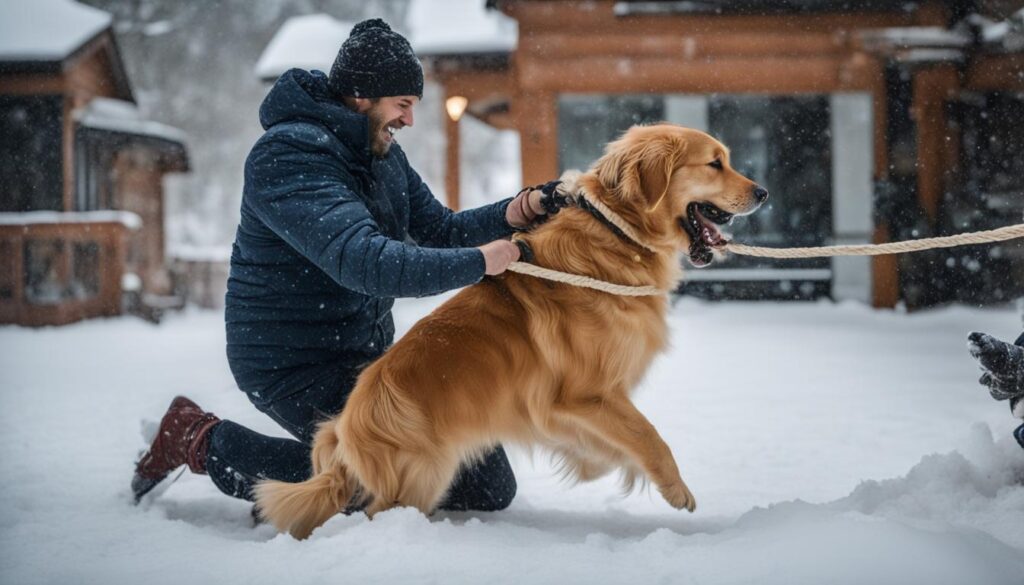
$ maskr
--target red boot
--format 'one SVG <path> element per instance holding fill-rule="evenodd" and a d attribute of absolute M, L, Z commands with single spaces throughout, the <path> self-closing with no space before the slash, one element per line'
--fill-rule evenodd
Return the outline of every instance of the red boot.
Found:
<path fill-rule="evenodd" d="M 204 412 L 197 404 L 182 396 L 178 396 L 173 400 L 161 421 L 155 438 L 147 451 L 137 463 L 131 486 L 136 503 L 178 467 L 186 463 L 193 473 L 206 474 L 206 459 L 209 443 L 209 432 L 221 420 L 213 414 Z"/>

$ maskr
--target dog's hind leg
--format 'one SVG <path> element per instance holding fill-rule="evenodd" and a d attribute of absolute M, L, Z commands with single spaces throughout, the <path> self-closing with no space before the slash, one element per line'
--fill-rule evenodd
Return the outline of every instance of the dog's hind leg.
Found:
<path fill-rule="evenodd" d="M 415 507 L 425 514 L 431 514 L 438 506 L 453 482 L 459 467 L 459 458 L 449 455 L 434 454 L 425 456 L 418 455 L 415 459 L 411 459 L 405 470 L 404 479 L 399 499 L 402 504 Z"/>
<path fill-rule="evenodd" d="M 411 506 L 428 515 L 433 512 L 445 494 L 451 483 L 458 468 L 458 459 L 449 457 L 417 454 L 396 453 L 388 460 L 397 467 L 383 473 L 379 468 L 370 473 L 364 470 L 364 477 L 395 477 L 396 481 L 386 487 L 378 481 L 377 491 L 370 488 L 374 493 L 374 500 L 366 509 L 367 515 L 372 518 L 375 514 L 400 506 Z"/>

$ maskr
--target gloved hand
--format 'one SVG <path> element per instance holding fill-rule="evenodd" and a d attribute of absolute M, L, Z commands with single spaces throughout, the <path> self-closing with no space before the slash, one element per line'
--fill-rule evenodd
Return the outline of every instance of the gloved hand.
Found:
<path fill-rule="evenodd" d="M 984 333 L 972 332 L 969 336 L 969 350 L 972 356 L 978 360 L 983 372 L 979 382 L 988 387 L 991 395 L 997 400 L 1005 400 L 1024 396 L 1024 347 L 1009 344 Z"/>
<path fill-rule="evenodd" d="M 558 193 L 557 188 L 562 182 L 556 180 L 540 185 L 529 187 L 524 187 L 510 203 L 506 211 L 506 220 L 509 225 L 517 229 L 524 229 L 530 227 L 535 223 L 542 223 L 550 216 L 555 214 L 562 208 L 572 204 L 571 197 Z"/>

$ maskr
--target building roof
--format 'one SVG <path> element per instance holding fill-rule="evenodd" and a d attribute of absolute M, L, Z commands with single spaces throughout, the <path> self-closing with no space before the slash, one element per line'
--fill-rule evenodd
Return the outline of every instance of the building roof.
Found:
<path fill-rule="evenodd" d="M 143 144 L 161 153 L 167 160 L 172 161 L 173 171 L 184 172 L 189 170 L 189 163 L 186 142 L 187 135 L 181 129 L 153 121 L 144 119 L 135 104 L 117 99 L 97 97 L 89 101 L 86 106 L 75 110 L 74 117 L 80 128 L 99 133 L 113 140 L 135 144 Z"/>
<path fill-rule="evenodd" d="M 287 70 L 295 67 L 309 70 L 316 69 L 329 72 L 338 51 L 344 41 L 348 38 L 354 23 L 338 20 L 328 14 L 312 14 L 289 18 L 275 34 L 261 55 L 255 67 L 256 74 L 262 81 L 274 81 Z"/>
<path fill-rule="evenodd" d="M 425 57 L 456 55 L 486 55 L 511 53 L 516 47 L 518 26 L 516 21 L 499 12 L 488 10 L 483 0 L 412 0 L 406 23 L 410 43 L 418 56 Z M 311 14 L 289 18 L 276 33 L 261 55 L 255 67 L 256 74 L 261 80 L 271 82 L 290 68 L 317 69 L 328 72 L 342 43 L 348 38 L 354 23 L 338 20 L 328 14 Z"/>
<path fill-rule="evenodd" d="M 161 139 L 183 145 L 187 139 L 184 131 L 164 124 L 144 119 L 135 104 L 121 100 L 109 98 L 98 97 L 90 100 L 88 104 L 75 112 L 75 119 L 82 126 L 90 128 Z"/>
<path fill-rule="evenodd" d="M 69 0 L 34 0 L 30 1 L 0 0 L 0 74 L 59 74 L 65 71 L 78 55 L 86 52 L 88 47 L 99 47 L 106 58 L 115 93 L 118 97 L 134 101 L 132 89 L 112 31 L 112 16 L 106 12 Z"/>
<path fill-rule="evenodd" d="M 518 37 L 518 23 L 513 19 L 495 10 L 488 10 L 486 3 L 481 0 L 412 0 L 406 23 L 410 32 L 409 40 L 415 52 L 420 56 L 507 54 L 515 50 Z"/>
<path fill-rule="evenodd" d="M 0 62 L 39 61 L 62 61 L 71 55 L 111 26 L 112 18 L 109 13 L 69 0 L 40 0 L 24 1 L 6 0 L 0 3 Z"/>

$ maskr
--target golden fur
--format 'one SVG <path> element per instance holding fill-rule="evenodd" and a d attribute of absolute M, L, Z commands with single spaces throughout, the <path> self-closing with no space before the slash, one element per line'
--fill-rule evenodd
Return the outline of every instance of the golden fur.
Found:
<path fill-rule="evenodd" d="M 431 513 L 443 497 L 460 465 L 502 442 L 536 445 L 552 450 L 572 477 L 586 482 L 617 469 L 623 471 L 630 486 L 637 475 L 651 481 L 671 506 L 694 511 L 695 499 L 682 479 L 669 449 L 650 422 L 634 407 L 629 396 L 656 354 L 667 345 L 666 297 L 624 297 L 508 272 L 466 288 L 415 325 L 386 354 L 363 371 L 342 413 L 319 428 L 312 452 L 314 476 L 304 483 L 262 482 L 255 491 L 261 516 L 301 539 L 356 497 L 368 499 L 368 516 L 400 504 Z M 758 206 L 751 192 L 756 185 L 730 168 L 727 149 L 705 133 L 666 124 L 629 129 L 576 183 L 629 222 L 657 254 L 625 241 L 585 211 L 569 207 L 523 237 L 535 252 L 537 265 L 626 285 L 652 285 L 670 291 L 681 277 L 680 255 L 691 243 L 680 223 L 690 202 L 708 202 L 732 214 L 748 213 Z M 708 164 L 719 159 L 722 169 Z"/>

